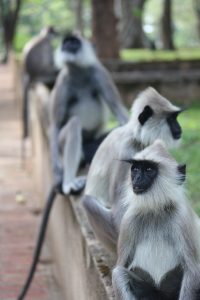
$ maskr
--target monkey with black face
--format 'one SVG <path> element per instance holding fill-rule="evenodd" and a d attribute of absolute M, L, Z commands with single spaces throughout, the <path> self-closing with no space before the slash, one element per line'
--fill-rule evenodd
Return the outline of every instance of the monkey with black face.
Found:
<path fill-rule="evenodd" d="M 108 120 L 107 109 L 107 104 L 121 125 L 128 121 L 128 113 L 121 101 L 120 96 L 110 76 L 97 58 L 90 42 L 87 40 L 77 35 L 69 35 L 64 38 L 61 49 L 61 57 L 66 65 L 60 73 L 52 92 L 51 103 L 51 131 L 50 136 L 53 171 L 56 184 L 62 182 L 62 191 L 66 194 L 73 192 L 77 192 L 83 188 L 85 183 L 85 178 L 80 177 L 76 177 L 79 166 L 82 160 L 90 161 L 95 151 L 102 140 L 102 137 L 105 133 L 105 126 Z M 93 149 L 88 156 L 87 149 Z"/>
<path fill-rule="evenodd" d="M 111 251 L 116 252 L 116 244 L 121 220 L 129 204 L 123 201 L 124 193 L 127 194 L 124 188 L 129 172 L 129 168 L 127 164 L 123 164 L 119 161 L 123 158 L 133 157 L 136 153 L 152 143 L 158 138 L 162 139 L 166 143 L 168 147 L 172 147 L 176 146 L 180 139 L 181 135 L 181 128 L 177 120 L 177 116 L 181 112 L 180 108 L 170 103 L 167 99 L 163 97 L 153 88 L 148 88 L 140 94 L 133 104 L 131 117 L 129 122 L 125 125 L 112 131 L 103 142 L 100 146 L 95 155 L 89 170 L 83 202 L 85 208 L 96 235 Z M 115 217 L 111 214 L 111 210 L 114 213 Z"/>
<path fill-rule="evenodd" d="M 30 40 L 25 46 L 23 52 L 23 138 L 28 137 L 28 108 L 29 102 L 28 97 L 28 93 L 31 86 L 34 82 L 42 82 L 48 85 L 52 85 L 54 82 L 58 71 L 55 65 L 54 60 L 54 52 L 52 44 L 52 40 L 54 39 L 57 34 L 53 27 L 45 27 L 39 34 L 39 35 Z"/>
<path fill-rule="evenodd" d="M 123 200 L 128 206 L 121 223 L 119 231 L 118 250 L 118 254 L 117 264 L 113 271 L 113 285 L 117 300 L 196 300 L 200 299 L 200 247 L 198 231 L 198 225 L 195 214 L 187 202 L 183 183 L 185 179 L 185 165 L 179 165 L 169 154 L 161 141 L 156 141 L 155 143 L 135 155 L 134 157 L 127 161 L 130 167 L 128 176 L 125 188 L 127 192 Z"/>

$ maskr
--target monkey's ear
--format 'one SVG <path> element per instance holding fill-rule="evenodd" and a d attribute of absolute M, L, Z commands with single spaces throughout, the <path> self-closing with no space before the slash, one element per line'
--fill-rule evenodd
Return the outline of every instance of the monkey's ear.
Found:
<path fill-rule="evenodd" d="M 180 164 L 182 165 L 178 165 L 177 170 L 178 168 L 178 172 L 181 176 L 180 177 L 181 184 L 182 183 L 185 181 L 186 177 L 186 165 L 184 164 Z"/>
<path fill-rule="evenodd" d="M 141 125 L 144 125 L 147 120 L 153 115 L 153 111 L 151 107 L 148 105 L 146 106 L 145 106 L 143 111 L 142 112 L 138 117 L 138 119 Z"/>

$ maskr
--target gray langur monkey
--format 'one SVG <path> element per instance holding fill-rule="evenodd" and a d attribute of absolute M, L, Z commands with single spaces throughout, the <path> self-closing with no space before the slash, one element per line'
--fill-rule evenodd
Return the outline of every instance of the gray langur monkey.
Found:
<path fill-rule="evenodd" d="M 66 65 L 61 71 L 58 77 L 50 99 L 50 109 L 51 113 L 50 126 L 50 137 L 51 155 L 53 167 L 54 183 L 48 197 L 44 210 L 41 224 L 32 262 L 26 281 L 17 299 L 23 300 L 25 297 L 33 279 L 42 248 L 51 209 L 57 194 L 79 193 L 85 185 L 85 177 L 76 177 L 79 166 L 82 160 L 89 164 L 97 148 L 105 136 L 105 126 L 107 121 L 106 102 L 113 113 L 122 125 L 128 120 L 128 115 L 127 111 L 121 102 L 119 94 L 110 76 L 97 58 L 89 41 L 76 35 L 69 35 L 64 38 L 61 48 L 61 63 L 64 61 Z"/>
<path fill-rule="evenodd" d="M 172 147 L 176 146 L 180 139 L 181 135 L 181 128 L 177 120 L 177 116 L 181 112 L 180 108 L 174 105 L 161 95 L 154 89 L 150 87 L 141 93 L 134 102 L 132 109 L 132 114 L 128 123 L 121 127 L 114 129 L 106 138 L 97 150 L 89 169 L 85 191 L 85 195 L 83 199 L 83 203 L 93 228 L 96 235 L 105 245 L 109 249 L 115 253 L 119 227 L 123 216 L 127 208 L 127 203 L 123 201 L 124 193 L 126 194 L 126 190 L 124 190 L 125 183 L 129 172 L 129 166 L 120 162 L 122 158 L 128 158 L 133 157 L 136 153 L 152 143 L 159 138 L 166 143 L 168 147 Z M 114 212 L 115 216 L 114 220 L 109 208 Z"/>
<path fill-rule="evenodd" d="M 155 143 L 137 154 L 127 162 L 129 166 L 129 175 L 127 179 L 125 188 L 127 192 L 123 199 L 124 203 L 128 204 L 128 208 L 122 219 L 119 232 L 117 262 L 112 274 L 113 287 L 117 300 L 200 300 L 200 241 L 198 231 L 198 225 L 196 215 L 188 203 L 183 183 L 185 179 L 186 170 L 185 165 L 180 165 L 169 154 L 161 141 L 156 141 Z"/>
<path fill-rule="evenodd" d="M 60 53 L 61 59 L 65 64 L 58 77 L 51 96 L 51 110 L 50 131 L 51 153 L 53 168 L 53 172 L 56 185 L 62 183 L 62 191 L 66 194 L 79 192 L 85 185 L 85 177 L 76 177 L 79 166 L 82 160 L 90 162 L 95 151 L 105 135 L 105 126 L 108 120 L 107 105 L 121 124 L 128 122 L 128 112 L 122 104 L 120 96 L 115 85 L 109 74 L 100 62 L 97 57 L 90 42 L 77 34 L 69 34 L 63 40 Z"/>
<path fill-rule="evenodd" d="M 55 31 L 53 27 L 47 27 L 42 29 L 40 33 L 35 37 L 30 40 L 25 46 L 23 52 L 23 138 L 28 137 L 28 104 L 29 106 L 28 94 L 30 87 L 33 83 L 39 81 L 51 86 L 54 82 L 58 71 L 55 65 L 54 60 L 54 52 L 52 44 L 52 40 L 57 36 L 57 32 Z"/>

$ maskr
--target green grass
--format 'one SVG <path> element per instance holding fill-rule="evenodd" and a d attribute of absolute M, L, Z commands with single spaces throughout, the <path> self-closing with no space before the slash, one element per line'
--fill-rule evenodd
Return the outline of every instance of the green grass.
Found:
<path fill-rule="evenodd" d="M 186 111 L 180 115 L 179 120 L 183 130 L 183 137 L 181 145 L 178 149 L 174 150 L 173 153 L 178 161 L 181 163 L 186 163 L 187 167 L 187 176 L 186 185 L 188 192 L 189 197 L 196 212 L 200 215 L 200 105 L 194 105 L 187 111 Z"/>
<path fill-rule="evenodd" d="M 121 56 L 122 60 L 127 61 L 145 62 L 152 61 L 171 61 L 179 59 L 182 60 L 191 60 L 189 59 L 195 60 L 200 59 L 200 48 L 189 48 L 185 49 L 179 49 L 174 51 L 160 50 L 155 50 L 155 51 L 147 49 L 125 49 L 121 51 Z"/>

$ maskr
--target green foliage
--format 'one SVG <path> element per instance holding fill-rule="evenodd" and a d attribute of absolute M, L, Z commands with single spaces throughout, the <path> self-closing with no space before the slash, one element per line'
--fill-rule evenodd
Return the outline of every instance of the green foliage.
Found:
<path fill-rule="evenodd" d="M 133 14 L 133 16 L 137 17 L 139 20 L 142 16 L 142 10 L 136 7 L 137 8 L 134 8 L 132 12 Z"/>
<path fill-rule="evenodd" d="M 26 42 L 32 38 L 32 36 L 37 35 L 42 28 L 49 25 L 55 26 L 56 29 L 61 32 L 65 32 L 73 29 L 75 24 L 75 17 L 73 12 L 67 0 L 55 0 L 57 1 L 49 0 L 25 0 L 22 7 L 19 21 L 17 34 L 15 40 L 15 48 L 18 52 L 22 50 Z"/>
<path fill-rule="evenodd" d="M 193 206 L 198 214 L 200 215 L 200 156 L 199 152 L 200 148 L 200 121 L 199 123 L 200 117 L 200 104 L 194 105 L 187 111 L 186 111 L 180 115 L 179 120 L 183 130 L 183 140 L 180 147 L 172 152 L 180 163 L 186 163 L 187 167 L 187 175 L 186 186 L 188 190 L 189 197 Z"/>
<path fill-rule="evenodd" d="M 186 47 L 190 47 L 199 46 L 199 39 L 197 29 L 197 17 L 194 4 L 194 0 L 172 0 L 172 11 L 173 29 L 175 45 L 176 48 Z M 162 16 L 163 10 L 163 0 L 149 0 L 145 2 L 144 17 L 144 29 L 148 29 L 146 32 L 150 39 L 155 41 L 157 46 L 160 47 L 160 21 Z"/>
<path fill-rule="evenodd" d="M 186 49 L 179 49 L 174 51 L 160 50 L 152 51 L 154 50 L 144 49 L 125 49 L 121 51 L 121 58 L 126 61 L 160 61 L 165 60 L 169 61 L 178 59 L 183 60 L 196 59 L 200 59 L 200 49 L 198 48 L 190 48 Z"/>

